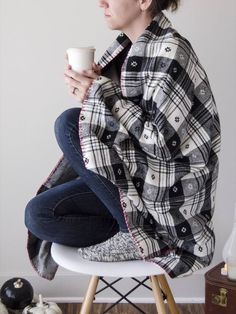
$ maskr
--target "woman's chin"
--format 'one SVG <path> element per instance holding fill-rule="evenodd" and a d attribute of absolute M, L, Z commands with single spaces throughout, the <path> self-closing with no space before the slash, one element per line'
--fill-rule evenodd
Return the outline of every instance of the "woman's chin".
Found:
<path fill-rule="evenodd" d="M 118 25 L 117 25 L 108 19 L 106 19 L 106 22 L 109 29 L 114 30 L 119 30 L 119 29 Z"/>

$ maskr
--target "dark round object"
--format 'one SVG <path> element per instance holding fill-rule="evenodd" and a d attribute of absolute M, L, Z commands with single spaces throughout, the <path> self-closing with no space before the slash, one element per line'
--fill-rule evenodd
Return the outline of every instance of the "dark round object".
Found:
<path fill-rule="evenodd" d="M 3 304 L 7 307 L 14 310 L 21 309 L 19 310 L 23 309 L 32 302 L 33 297 L 34 293 L 32 285 L 25 279 L 21 278 L 12 278 L 4 283 L 0 291 L 0 298 Z"/>

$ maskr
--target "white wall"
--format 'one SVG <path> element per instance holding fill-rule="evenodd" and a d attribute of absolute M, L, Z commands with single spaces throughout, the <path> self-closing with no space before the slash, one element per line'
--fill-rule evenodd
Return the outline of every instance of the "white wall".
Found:
<path fill-rule="evenodd" d="M 84 291 L 87 278 L 61 269 L 54 281 L 50 282 L 38 277 L 28 261 L 26 249 L 26 230 L 23 219 L 25 206 L 29 199 L 33 197 L 38 187 L 48 174 L 61 154 L 54 137 L 53 128 L 54 120 L 64 110 L 77 104 L 69 98 L 64 83 L 63 77 L 65 49 L 70 46 L 89 45 L 97 46 L 97 60 L 115 37 L 116 33 L 109 31 L 103 21 L 102 13 L 97 6 L 97 1 L 20 0 L 0 0 L 0 21 L 1 25 L 0 50 L 0 161 L 0 286 L 6 280 L 14 276 L 23 276 L 32 282 L 36 293 L 41 292 L 48 297 L 81 297 Z M 235 36 L 236 22 L 236 0 L 227 0 L 223 9 L 222 0 L 185 0 L 177 14 L 168 14 L 176 28 L 190 40 L 207 72 L 215 95 L 221 119 L 222 133 L 222 150 L 220 158 L 220 170 L 214 219 L 217 242 L 213 265 L 221 261 L 222 246 L 232 228 L 233 205 L 236 200 L 235 178 L 236 172 L 235 160 L 236 154 L 235 94 L 236 46 Z M 186 298 L 204 298 L 204 275 L 195 275 L 190 278 L 170 280 L 175 296 L 179 300 Z M 62 282 L 70 281 L 69 288 L 60 288 Z M 112 297 L 107 291 L 103 297 Z M 137 293 L 135 297 L 140 297 L 142 293 Z"/>

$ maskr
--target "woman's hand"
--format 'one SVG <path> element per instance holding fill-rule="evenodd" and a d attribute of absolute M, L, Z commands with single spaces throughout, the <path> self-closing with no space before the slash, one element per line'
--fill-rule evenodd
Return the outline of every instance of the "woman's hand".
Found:
<path fill-rule="evenodd" d="M 64 75 L 65 79 L 65 83 L 68 85 L 69 93 L 76 99 L 82 103 L 86 97 L 89 88 L 95 79 L 97 79 L 101 72 L 101 67 L 98 65 L 94 63 L 92 69 L 93 70 L 85 70 L 80 73 L 78 73 L 72 70 L 70 65 L 67 64 Z"/>

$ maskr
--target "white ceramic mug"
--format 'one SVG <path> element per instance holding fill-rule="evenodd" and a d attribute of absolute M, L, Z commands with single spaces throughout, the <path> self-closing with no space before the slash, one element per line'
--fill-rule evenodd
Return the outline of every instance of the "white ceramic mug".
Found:
<path fill-rule="evenodd" d="M 72 69 L 73 70 L 77 72 L 82 72 L 80 71 L 92 69 L 92 65 L 94 61 L 95 48 L 93 47 L 79 47 L 77 48 L 69 48 L 67 49 L 68 61 L 69 65 L 71 65 Z"/>

